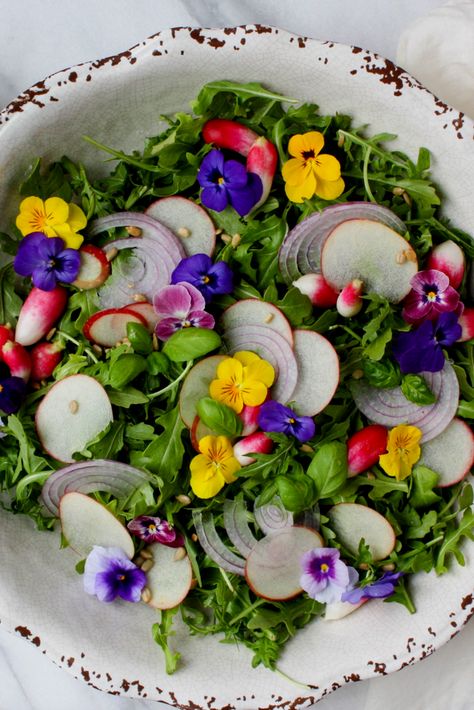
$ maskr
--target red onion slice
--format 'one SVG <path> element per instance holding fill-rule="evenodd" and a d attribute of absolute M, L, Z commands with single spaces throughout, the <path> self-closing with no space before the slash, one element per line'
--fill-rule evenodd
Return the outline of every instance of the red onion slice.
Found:
<path fill-rule="evenodd" d="M 245 560 L 232 552 L 222 541 L 217 532 L 215 526 L 213 514 L 204 514 L 198 511 L 193 511 L 193 520 L 200 544 L 210 559 L 212 559 L 218 566 L 227 571 L 244 577 L 245 564 Z"/>
<path fill-rule="evenodd" d="M 279 497 L 275 496 L 270 503 L 260 506 L 254 507 L 254 513 L 256 521 L 260 529 L 266 536 L 288 527 L 292 527 L 294 523 L 293 514 L 284 507 Z"/>
<path fill-rule="evenodd" d="M 97 491 L 107 492 L 112 494 L 120 500 L 129 497 L 142 485 L 151 480 L 151 476 L 145 472 L 127 464 L 107 459 L 100 459 L 92 461 L 78 462 L 62 468 L 51 474 L 43 486 L 40 499 L 51 514 L 57 517 L 59 510 L 59 502 L 63 495 L 70 492 L 78 492 L 86 494 Z"/>
<path fill-rule="evenodd" d="M 239 552 L 240 552 L 246 559 L 257 543 L 257 540 L 253 534 L 248 524 L 247 517 L 247 510 L 245 504 L 240 500 L 226 500 L 224 503 L 224 525 L 230 540 Z"/>
<path fill-rule="evenodd" d="M 400 387 L 384 389 L 375 388 L 361 380 L 351 383 L 351 390 L 356 406 L 371 421 L 384 426 L 391 427 L 404 423 L 415 425 L 423 432 L 422 443 L 430 440 L 442 432 L 449 424 L 455 415 L 458 406 L 459 396 L 459 384 L 453 367 L 446 361 L 443 370 L 436 373 L 421 373 L 429 387 L 438 399 L 434 404 L 421 406 L 407 400 Z"/>

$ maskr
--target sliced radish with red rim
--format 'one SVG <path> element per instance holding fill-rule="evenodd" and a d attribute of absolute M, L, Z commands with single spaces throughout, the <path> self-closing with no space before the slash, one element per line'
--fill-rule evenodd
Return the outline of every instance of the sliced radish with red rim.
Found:
<path fill-rule="evenodd" d="M 236 327 L 252 325 L 266 326 L 277 332 L 285 338 L 291 346 L 293 343 L 293 331 L 287 319 L 282 312 L 274 305 L 258 299 L 253 298 L 238 301 L 226 309 L 222 315 L 221 319 L 223 328 L 226 330 Z"/>
<path fill-rule="evenodd" d="M 180 242 L 187 256 L 199 253 L 203 253 L 212 256 L 215 248 L 216 237 L 214 224 L 208 214 L 202 207 L 191 200 L 181 196 L 169 196 L 153 202 L 145 211 L 146 215 L 158 221 L 172 232 Z"/>
<path fill-rule="evenodd" d="M 115 308 L 111 308 L 96 312 L 85 323 L 83 329 L 84 336 L 89 340 L 97 344 L 107 347 L 112 347 L 126 337 L 128 323 L 138 323 L 147 327 L 147 322 L 144 317 L 137 312 L 124 308 L 119 309 Z"/>

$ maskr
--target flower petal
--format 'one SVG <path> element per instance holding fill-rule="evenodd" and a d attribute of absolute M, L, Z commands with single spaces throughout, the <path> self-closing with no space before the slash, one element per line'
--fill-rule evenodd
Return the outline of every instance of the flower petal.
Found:
<path fill-rule="evenodd" d="M 30 276 L 35 268 L 37 268 L 41 263 L 41 258 L 38 252 L 39 245 L 44 241 L 47 241 L 47 237 L 41 232 L 35 232 L 28 235 L 22 239 L 19 245 L 17 253 L 14 260 L 14 268 L 17 273 L 22 276 Z"/>
<path fill-rule="evenodd" d="M 245 383 L 244 387 L 242 390 L 242 400 L 244 405 L 253 406 L 257 406 L 263 403 L 267 397 L 268 389 L 262 382 L 253 381 L 249 384 Z"/>
<path fill-rule="evenodd" d="M 77 232 L 86 227 L 87 223 L 87 219 L 82 209 L 77 205 L 73 203 L 69 203 L 69 210 L 67 220 L 67 222 L 73 231 Z"/>
<path fill-rule="evenodd" d="M 205 311 L 197 310 L 190 312 L 188 318 L 194 328 L 195 327 L 213 329 L 215 325 L 215 320 L 213 316 Z"/>
<path fill-rule="evenodd" d="M 161 319 L 156 326 L 155 331 L 156 335 L 160 340 L 165 341 L 169 339 L 173 334 L 182 328 L 182 320 L 177 318 L 171 317 Z"/>
<path fill-rule="evenodd" d="M 243 365 L 236 357 L 227 357 L 219 363 L 216 372 L 217 379 L 222 380 L 232 380 L 236 382 L 241 382 L 243 377 Z"/>
<path fill-rule="evenodd" d="M 177 284 L 185 288 L 191 298 L 189 311 L 201 310 L 205 309 L 206 302 L 202 294 L 198 288 L 187 282 L 184 281 Z"/>
<path fill-rule="evenodd" d="M 334 181 L 340 178 L 340 174 L 341 170 L 339 161 L 334 156 L 327 154 L 319 154 L 313 168 L 316 174 L 317 178 L 326 181 Z"/>
<path fill-rule="evenodd" d="M 47 233 L 47 236 L 57 236 L 61 237 L 64 241 L 67 248 L 75 249 L 79 249 L 84 240 L 83 236 L 74 232 L 68 224 L 59 224 L 51 228 L 46 228 L 45 233 Z"/>
<path fill-rule="evenodd" d="M 294 158 L 284 163 L 282 167 L 282 176 L 288 186 L 295 186 L 303 184 L 310 174 L 312 169 L 310 163 Z"/>
<path fill-rule="evenodd" d="M 225 161 L 223 172 L 226 188 L 230 190 L 232 188 L 244 188 L 247 184 L 247 177 L 248 175 L 245 166 L 239 162 L 233 159 Z"/>
<path fill-rule="evenodd" d="M 293 186 L 285 182 L 285 191 L 289 200 L 296 203 L 302 203 L 305 199 L 309 199 L 315 194 L 316 186 L 316 179 L 313 173 L 310 170 L 309 174 L 303 183 Z"/>
<path fill-rule="evenodd" d="M 275 371 L 272 365 L 267 361 L 262 358 L 247 365 L 244 370 L 244 378 L 245 382 L 255 382 L 255 381 L 263 383 L 268 388 L 273 384 L 275 379 Z"/>
<path fill-rule="evenodd" d="M 329 181 L 320 179 L 319 175 L 316 183 L 315 194 L 322 199 L 328 200 L 332 200 L 337 198 L 343 193 L 345 188 L 345 184 L 342 178 L 338 178 L 337 180 Z"/>
<path fill-rule="evenodd" d="M 297 134 L 291 137 L 288 144 L 288 150 L 289 154 L 297 158 L 304 158 L 304 154 L 311 152 L 316 156 L 322 149 L 324 145 L 324 136 L 319 131 L 311 131 L 304 134 Z"/>
<path fill-rule="evenodd" d="M 201 194 L 201 200 L 203 205 L 217 212 L 223 211 L 229 203 L 229 195 L 225 186 L 223 185 L 214 184 L 214 185 L 203 187 Z"/>
<path fill-rule="evenodd" d="M 156 312 L 161 318 L 171 318 L 182 319 L 188 316 L 191 306 L 191 296 L 188 290 L 180 284 L 166 286 L 156 293 L 153 300 L 153 305 Z"/>
<path fill-rule="evenodd" d="M 199 473 L 191 475 L 190 484 L 195 495 L 203 499 L 207 499 L 214 496 L 224 487 L 225 483 L 224 477 L 217 472 L 205 477 Z"/>
<path fill-rule="evenodd" d="M 52 227 L 54 226 L 63 224 L 67 222 L 69 213 L 69 205 L 62 198 L 56 197 L 49 197 L 44 204 L 44 209 L 48 225 Z"/>

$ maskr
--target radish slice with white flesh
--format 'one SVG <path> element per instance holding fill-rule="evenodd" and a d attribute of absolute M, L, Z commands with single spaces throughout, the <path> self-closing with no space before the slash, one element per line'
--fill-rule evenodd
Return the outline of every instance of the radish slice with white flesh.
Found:
<path fill-rule="evenodd" d="M 153 202 L 145 211 L 146 215 L 156 220 L 173 232 L 182 245 L 187 256 L 202 253 L 212 256 L 215 248 L 216 236 L 214 224 L 208 214 L 202 207 L 191 200 L 181 196 L 169 196 Z"/>
<path fill-rule="evenodd" d="M 307 330 L 294 330 L 294 353 L 296 360 L 298 372 L 297 382 L 291 397 L 295 411 L 301 416 L 313 416 L 322 411 L 332 399 L 339 384 L 339 358 L 332 344 L 323 336 L 316 332 Z"/>
<path fill-rule="evenodd" d="M 289 284 L 304 274 L 320 272 L 321 251 L 327 238 L 333 229 L 344 221 L 351 219 L 368 219 L 382 223 L 401 234 L 405 234 L 407 230 L 405 225 L 392 211 L 385 207 L 371 203 L 360 201 L 329 206 L 320 212 L 313 213 L 296 225 L 286 236 L 281 246 L 279 254 L 279 261 L 280 271 L 285 282 Z"/>
<path fill-rule="evenodd" d="M 234 553 L 223 543 L 216 530 L 214 522 L 214 518 L 212 514 L 204 514 L 198 511 L 193 511 L 193 521 L 199 541 L 203 549 L 210 558 L 220 567 L 226 571 L 242 576 L 244 576 L 245 564 L 245 560 Z"/>
<path fill-rule="evenodd" d="M 94 313 L 86 322 L 83 327 L 83 334 L 89 340 L 99 345 L 107 347 L 113 347 L 127 335 L 127 327 L 128 323 L 136 323 L 147 326 L 147 322 L 143 316 L 131 310 L 124 308 L 119 309 L 115 308 L 111 308 Z"/>
<path fill-rule="evenodd" d="M 61 499 L 59 509 L 59 513 L 63 535 L 70 547 L 84 559 L 88 556 L 94 546 L 111 547 L 121 548 L 130 560 L 134 555 L 134 543 L 126 528 L 105 506 L 84 494 L 76 492 L 65 493 Z"/>
<path fill-rule="evenodd" d="M 228 356 L 223 355 L 214 355 L 203 359 L 193 366 L 186 377 L 181 388 L 179 399 L 179 408 L 181 419 L 189 429 L 192 429 L 197 413 L 197 405 L 200 399 L 209 396 L 209 387 L 212 380 L 215 379 L 217 368 L 220 362 Z"/>
<path fill-rule="evenodd" d="M 366 219 L 351 219 L 343 222 L 333 229 L 325 242 L 321 256 L 321 271 L 326 281 L 336 290 L 341 290 L 355 279 L 361 279 L 366 293 L 375 293 L 394 303 L 401 301 L 411 290 L 411 280 L 418 270 L 417 257 L 412 247 L 402 236 L 386 225 Z"/>
<path fill-rule="evenodd" d="M 423 445 L 420 459 L 416 464 L 426 466 L 439 474 L 437 487 L 447 487 L 459 482 L 467 475 L 474 464 L 474 435 L 467 423 L 455 417 L 443 432 Z"/>
<path fill-rule="evenodd" d="M 259 528 L 265 535 L 269 535 L 288 527 L 292 527 L 294 523 L 294 519 L 293 514 L 284 507 L 279 497 L 275 496 L 270 503 L 260 506 L 255 506 L 254 509 L 255 520 Z"/>
<path fill-rule="evenodd" d="M 356 406 L 370 421 L 388 427 L 392 427 L 406 422 L 417 427 L 423 432 L 421 443 L 425 443 L 437 436 L 449 425 L 455 415 L 458 406 L 459 396 L 459 385 L 454 368 L 446 361 L 442 371 L 434 373 L 425 372 L 421 373 L 429 388 L 436 397 L 436 402 L 430 405 L 418 405 L 407 400 L 400 387 L 382 389 L 369 386 L 363 379 L 351 382 L 350 388 Z"/>
<path fill-rule="evenodd" d="M 79 492 L 85 494 L 101 491 L 110 493 L 120 500 L 124 500 L 130 496 L 141 486 L 151 480 L 151 476 L 143 471 L 126 464 L 112 460 L 98 459 L 100 460 L 78 462 L 62 468 L 52 473 L 43 485 L 40 499 L 51 514 L 57 517 L 60 499 L 68 492 Z"/>
<path fill-rule="evenodd" d="M 147 602 L 150 607 L 162 610 L 174 608 L 184 600 L 190 590 L 192 582 L 192 568 L 188 555 L 180 556 L 179 552 L 180 548 L 174 548 L 158 543 L 152 543 L 148 548 L 153 556 L 153 566 L 147 573 L 146 587 L 151 591 L 151 599 Z"/>
<path fill-rule="evenodd" d="M 253 534 L 248 524 L 247 517 L 247 510 L 245 504 L 240 500 L 226 500 L 224 503 L 224 525 L 230 540 L 237 550 L 238 550 L 246 559 L 257 543 L 257 540 Z"/>
<path fill-rule="evenodd" d="M 381 560 L 387 558 L 395 548 L 396 538 L 394 529 L 385 517 L 373 509 L 361 504 L 351 503 L 339 503 L 330 508 L 327 515 L 338 540 L 353 555 L 357 555 L 360 541 L 362 537 L 369 548 L 374 560 Z"/>
<path fill-rule="evenodd" d="M 105 252 L 97 246 L 90 244 L 86 244 L 79 249 L 80 263 L 80 268 L 73 285 L 80 289 L 85 290 L 97 288 L 105 282 L 110 273 L 110 263 Z"/>
<path fill-rule="evenodd" d="M 35 417 L 36 430 L 43 449 L 55 459 L 68 463 L 74 463 L 73 453 L 81 450 L 94 438 L 104 430 L 113 419 L 112 406 L 105 390 L 94 378 L 83 374 L 75 374 L 66 377 L 54 384 L 39 404 Z"/>
<path fill-rule="evenodd" d="M 247 583 L 254 593 L 268 600 L 281 601 L 291 599 L 303 591 L 299 581 L 302 575 L 301 558 L 306 552 L 323 546 L 322 538 L 316 531 L 303 527 L 287 527 L 261 539 L 248 556 L 245 568 L 245 575 Z"/>
<path fill-rule="evenodd" d="M 279 333 L 287 340 L 290 345 L 293 345 L 293 331 L 287 319 L 281 311 L 274 305 L 258 299 L 252 298 L 238 301 L 226 309 L 223 314 L 221 320 L 223 328 L 227 330 L 235 327 L 251 325 L 259 325 L 268 327 Z"/>
<path fill-rule="evenodd" d="M 298 369 L 296 359 L 292 347 L 281 334 L 265 325 L 243 325 L 225 330 L 224 338 L 230 355 L 240 351 L 250 351 L 254 352 L 267 361 L 274 367 L 276 380 L 271 390 L 273 399 L 285 403 L 289 401 L 297 383 L 298 377 Z"/>
<path fill-rule="evenodd" d="M 151 303 L 147 301 L 137 301 L 124 305 L 124 310 L 132 312 L 140 316 L 145 320 L 147 329 L 151 333 L 153 333 L 159 320 L 159 317 Z"/>

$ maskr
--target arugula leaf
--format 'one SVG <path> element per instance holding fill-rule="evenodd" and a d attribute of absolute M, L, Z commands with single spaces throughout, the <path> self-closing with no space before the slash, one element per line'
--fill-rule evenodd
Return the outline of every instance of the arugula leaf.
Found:
<path fill-rule="evenodd" d="M 463 566 L 464 564 L 464 557 L 460 548 L 460 543 L 463 537 L 467 537 L 474 541 L 474 512 L 469 508 L 465 510 L 459 524 L 444 535 L 444 540 L 440 547 L 436 560 L 435 569 L 437 574 L 441 574 L 447 571 L 447 566 L 446 559 L 450 554 L 454 555 L 458 563 Z"/>
<path fill-rule="evenodd" d="M 181 655 L 179 652 L 172 652 L 169 645 L 169 640 L 171 636 L 175 635 L 175 631 L 172 630 L 173 624 L 173 618 L 180 608 L 178 606 L 172 609 L 162 610 L 160 621 L 153 624 L 152 629 L 152 635 L 154 640 L 163 650 L 165 657 L 166 674 L 172 674 L 176 671 Z"/>

